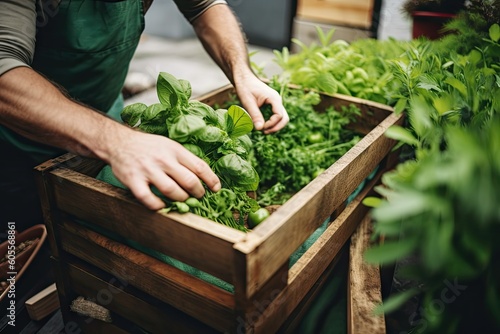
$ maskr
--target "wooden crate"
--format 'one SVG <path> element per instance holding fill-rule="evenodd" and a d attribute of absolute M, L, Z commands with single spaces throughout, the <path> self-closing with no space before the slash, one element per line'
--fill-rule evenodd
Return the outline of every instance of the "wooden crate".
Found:
<path fill-rule="evenodd" d="M 69 154 L 46 162 L 36 168 L 45 221 L 48 229 L 61 307 L 66 325 L 78 326 L 85 332 L 98 333 L 122 332 L 137 326 L 153 333 L 180 332 L 272 333 L 278 331 L 335 259 L 338 252 L 346 243 L 367 211 L 361 201 L 371 190 L 386 166 L 393 165 L 397 159 L 389 154 L 395 143 L 383 135 L 387 128 L 402 121 L 389 106 L 340 95 L 330 96 L 322 95 L 322 101 L 318 108 L 356 104 L 363 113 L 351 126 L 365 137 L 323 173 L 291 198 L 264 222 L 247 234 L 192 214 L 164 213 L 150 211 L 136 201 L 129 192 L 98 180 L 94 177 L 103 166 L 102 162 Z M 160 252 L 232 284 L 235 292 L 229 292 L 81 225 L 78 221 L 85 221 Z M 79 316 L 69 310 L 69 305 L 78 295 L 91 299 L 111 311 L 113 322 L 108 323 Z M 327 218 L 331 221 L 327 229 L 297 262 L 289 268 L 289 257 Z M 198 99 L 212 105 L 225 103 L 233 92 L 232 87 L 224 87 Z M 346 199 L 378 165 L 380 172 L 349 205 L 345 206 Z"/>

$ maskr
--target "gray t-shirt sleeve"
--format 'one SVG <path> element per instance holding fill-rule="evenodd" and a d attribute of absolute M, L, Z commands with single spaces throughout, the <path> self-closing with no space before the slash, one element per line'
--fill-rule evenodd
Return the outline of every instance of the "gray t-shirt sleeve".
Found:
<path fill-rule="evenodd" d="M 32 62 L 35 48 L 36 28 L 36 9 L 35 0 L 0 0 L 0 75 L 16 67 L 25 66 L 29 66 Z"/>
<path fill-rule="evenodd" d="M 181 12 L 186 18 L 191 23 L 210 7 L 214 5 L 221 4 L 227 4 L 226 0 L 188 0 L 190 1 L 182 0 L 174 0 L 174 1 Z"/>

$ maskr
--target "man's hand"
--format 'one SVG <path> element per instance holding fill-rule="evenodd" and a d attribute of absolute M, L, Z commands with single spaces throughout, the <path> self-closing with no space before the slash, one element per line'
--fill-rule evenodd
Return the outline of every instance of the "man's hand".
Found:
<path fill-rule="evenodd" d="M 218 4 L 209 8 L 192 23 L 198 37 L 209 54 L 224 72 L 236 89 L 237 94 L 244 107 L 252 118 L 256 129 L 269 133 L 275 132 L 283 128 L 288 123 L 289 118 L 278 93 L 263 82 L 253 73 L 249 65 L 248 52 L 239 23 L 228 5 Z M 266 104 L 271 105 L 274 115 L 266 122 L 258 108 Z"/>
<path fill-rule="evenodd" d="M 282 103 L 282 99 L 278 92 L 271 88 L 255 76 L 253 75 L 249 75 L 243 80 L 235 82 L 235 86 L 237 94 L 240 100 L 252 119 L 256 130 L 262 130 L 266 134 L 278 131 L 284 127 L 289 122 L 289 117 Z M 264 120 L 263 116 L 259 108 L 266 104 L 272 105 L 273 114 L 269 120 Z"/>
<path fill-rule="evenodd" d="M 186 149 L 180 144 L 165 137 L 143 133 L 138 131 L 132 131 L 132 134 L 126 137 L 107 160 L 110 164 L 116 177 L 131 190 L 135 197 L 150 209 L 157 210 L 165 206 L 164 202 L 151 191 L 150 185 L 154 186 L 169 199 L 176 201 L 185 201 L 190 195 L 199 198 L 204 195 L 205 190 L 200 179 L 213 191 L 218 191 L 221 187 L 219 179 L 206 163 Z"/>

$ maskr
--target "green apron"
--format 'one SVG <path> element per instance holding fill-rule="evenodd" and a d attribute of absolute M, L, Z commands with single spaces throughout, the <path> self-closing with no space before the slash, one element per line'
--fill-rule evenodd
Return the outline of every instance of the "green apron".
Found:
<path fill-rule="evenodd" d="M 129 64 L 139 41 L 144 25 L 143 0 L 108 1 L 88 0 L 61 0 L 55 15 L 48 19 L 48 23 L 37 31 L 35 52 L 32 68 L 41 73 L 64 88 L 71 97 L 98 110 L 106 112 L 113 118 L 118 119 L 123 106 L 121 91 L 128 69 Z M 62 153 L 62 151 L 39 144 L 20 136 L 4 127 L 0 126 L 0 139 L 27 153 L 33 160 L 37 164 Z"/>

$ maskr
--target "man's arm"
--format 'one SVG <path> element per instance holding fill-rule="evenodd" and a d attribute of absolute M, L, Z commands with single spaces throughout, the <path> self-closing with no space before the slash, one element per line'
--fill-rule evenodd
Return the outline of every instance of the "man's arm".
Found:
<path fill-rule="evenodd" d="M 289 119 L 287 113 L 282 104 L 281 98 L 277 92 L 270 88 L 254 75 L 249 65 L 248 52 L 239 22 L 229 7 L 224 4 L 216 4 L 207 9 L 192 22 L 195 31 L 206 50 L 223 71 L 235 87 L 237 93 L 243 105 L 253 119 L 255 127 L 259 130 L 263 129 L 266 134 L 277 131 L 286 125 Z M 259 107 L 265 104 L 271 104 L 274 114 L 265 124 Z"/>
<path fill-rule="evenodd" d="M 129 128 L 97 112 L 70 100 L 53 85 L 30 68 L 24 67 L 17 67 L 0 76 L 0 123 L 5 126 L 30 139 L 77 153 L 84 156 L 100 158 L 110 164 L 117 178 L 130 188 L 134 195 L 150 209 L 161 209 L 165 204 L 151 192 L 149 185 L 153 184 L 170 199 L 184 201 L 190 194 L 199 198 L 205 193 L 200 178 L 214 191 L 220 188 L 219 180 L 207 164 L 175 142 L 165 137 L 143 133 Z"/>
<path fill-rule="evenodd" d="M 36 12 L 34 0 L 3 0 L 0 4 L 0 124 L 32 140 L 64 149 L 84 156 L 100 158 L 110 164 L 115 174 L 122 183 L 129 187 L 135 196 L 151 209 L 158 209 L 164 206 L 163 202 L 151 192 L 149 185 L 153 184 L 169 198 L 175 200 L 185 200 L 189 194 L 198 197 L 203 196 L 204 190 L 200 178 L 213 190 L 218 190 L 220 186 L 219 180 L 206 163 L 175 142 L 165 137 L 142 133 L 131 129 L 98 112 L 72 101 L 50 82 L 29 67 L 34 52 Z"/>

